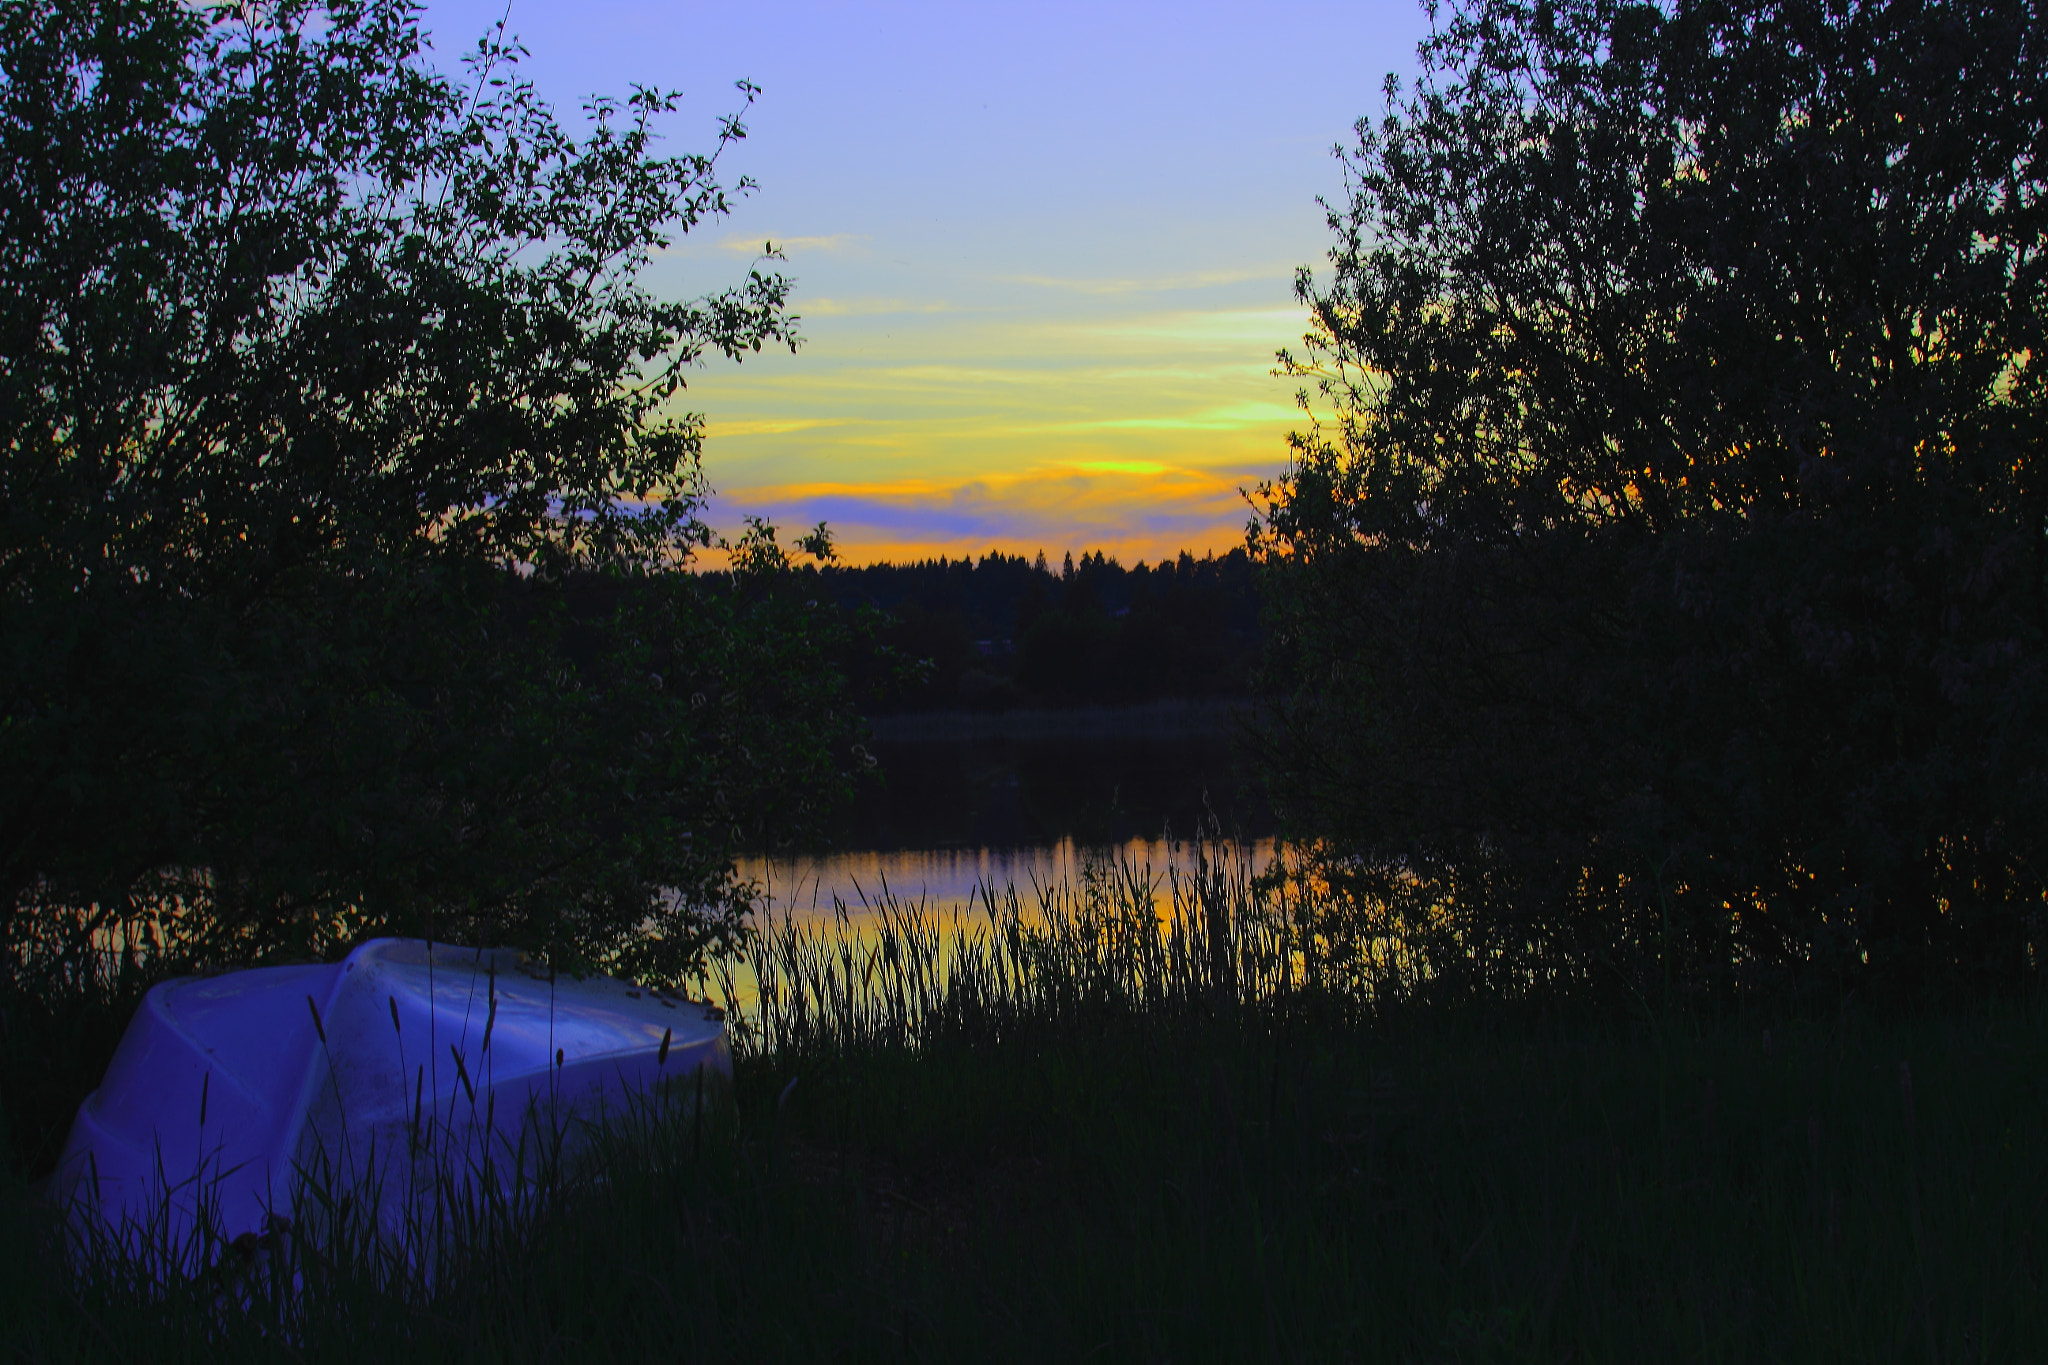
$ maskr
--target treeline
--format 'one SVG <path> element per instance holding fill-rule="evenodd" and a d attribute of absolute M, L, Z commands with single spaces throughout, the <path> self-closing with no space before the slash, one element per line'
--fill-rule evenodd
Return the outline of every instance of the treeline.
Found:
<path fill-rule="evenodd" d="M 1243 549 L 1220 555 L 1191 556 L 1127 568 L 1099 550 L 1051 566 L 1041 553 L 1034 559 L 993 552 L 980 558 L 818 569 L 820 579 L 844 611 L 874 610 L 886 617 L 877 634 L 896 659 L 913 665 L 907 672 L 877 660 L 857 669 L 858 695 L 871 712 L 1135 703 L 1162 699 L 1241 695 L 1249 689 L 1260 644 L 1254 563 Z"/>

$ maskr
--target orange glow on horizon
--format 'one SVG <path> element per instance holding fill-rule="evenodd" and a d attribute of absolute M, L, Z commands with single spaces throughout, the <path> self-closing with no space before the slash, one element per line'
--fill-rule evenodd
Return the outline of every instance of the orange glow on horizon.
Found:
<path fill-rule="evenodd" d="M 984 556 L 992 551 L 1031 557 L 1042 551 L 1055 564 L 1067 553 L 1102 551 L 1126 565 L 1172 558 L 1185 551 L 1198 557 L 1243 546 L 1252 508 L 1242 493 L 1257 484 L 1257 477 L 1229 471 L 1132 461 L 1059 464 L 962 480 L 911 478 L 872 482 L 821 481 L 739 489 L 713 503 L 713 520 L 722 523 L 721 507 L 729 504 L 772 519 L 785 539 L 822 521 L 831 527 L 840 562 L 850 565 Z"/>

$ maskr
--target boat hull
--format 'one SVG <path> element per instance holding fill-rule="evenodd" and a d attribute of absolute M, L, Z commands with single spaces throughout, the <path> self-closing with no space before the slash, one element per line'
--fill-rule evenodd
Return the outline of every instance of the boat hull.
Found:
<path fill-rule="evenodd" d="M 611 978 L 555 976 L 519 953 L 382 938 L 363 944 L 338 964 L 270 968 L 162 983 L 144 998 L 99 1089 L 82 1104 L 59 1167 L 60 1193 L 132 1245 L 162 1248 L 182 1260 L 211 1243 L 265 1232 L 292 1215 L 308 1181 L 331 1191 L 367 1189 L 385 1233 L 403 1236 L 439 1205 L 533 1182 L 582 1150 L 596 1129 L 678 1080 L 731 1072 L 731 1055 L 720 1010 Z"/>

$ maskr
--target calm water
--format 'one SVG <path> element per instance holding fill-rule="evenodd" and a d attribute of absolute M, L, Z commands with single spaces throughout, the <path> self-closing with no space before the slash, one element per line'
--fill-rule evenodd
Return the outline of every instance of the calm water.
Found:
<path fill-rule="evenodd" d="M 941 912 L 978 908 L 976 888 L 985 883 L 999 890 L 1014 885 L 1028 907 L 1034 888 L 1080 883 L 1087 865 L 1122 862 L 1149 872 L 1156 883 L 1155 900 L 1165 906 L 1170 869 L 1192 874 L 1197 864 L 1196 846 L 1189 841 L 1139 838 L 1112 845 L 1086 845 L 1067 838 L 1051 844 L 1030 846 L 849 851 L 795 858 L 742 860 L 739 874 L 762 883 L 773 909 L 805 919 L 835 914 L 834 896 L 857 918 L 886 891 L 898 900 Z M 1275 841 L 1269 837 L 1248 841 L 1253 872 L 1263 871 L 1272 861 Z"/>
<path fill-rule="evenodd" d="M 1222 705 L 988 717 L 886 718 L 875 725 L 879 780 L 861 793 L 829 848 L 798 856 L 742 860 L 739 874 L 762 883 L 777 910 L 830 914 L 835 894 L 856 915 L 882 892 L 941 911 L 965 906 L 979 882 L 1014 886 L 1027 897 L 1032 887 L 1079 881 L 1086 863 L 1124 859 L 1164 880 L 1169 868 L 1192 870 L 1196 852 L 1188 840 L 1209 826 L 1248 844 L 1258 868 L 1271 859 L 1275 823 L 1248 757 L 1239 719 Z"/>

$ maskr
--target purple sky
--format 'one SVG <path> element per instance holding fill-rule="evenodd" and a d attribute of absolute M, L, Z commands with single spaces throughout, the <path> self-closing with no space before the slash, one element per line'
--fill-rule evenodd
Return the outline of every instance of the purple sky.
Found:
<path fill-rule="evenodd" d="M 1294 385 L 1270 375 L 1275 348 L 1297 341 L 1305 319 L 1290 301 L 1293 268 L 1322 262 L 1329 239 L 1315 198 L 1342 188 L 1331 150 L 1360 115 L 1378 116 L 1384 74 L 1411 71 L 1427 17 L 1413 3 L 740 5 L 514 0 L 508 24 L 532 52 L 525 71 L 559 107 L 637 83 L 684 88 L 688 101 L 670 136 L 677 150 L 705 147 L 741 76 L 765 88 L 729 170 L 762 185 L 730 220 L 701 229 L 655 265 L 648 282 L 665 293 L 700 294 L 741 274 L 764 238 L 784 243 L 808 342 L 802 351 L 704 371 L 688 404 L 707 415 L 716 522 L 762 511 L 791 526 L 830 519 L 849 558 L 1105 548 L 1130 560 L 1238 544 L 1248 510 L 1236 491 L 1284 468 Z M 506 10 L 504 5 L 440 0 L 426 7 L 439 61 L 448 65 Z"/>

